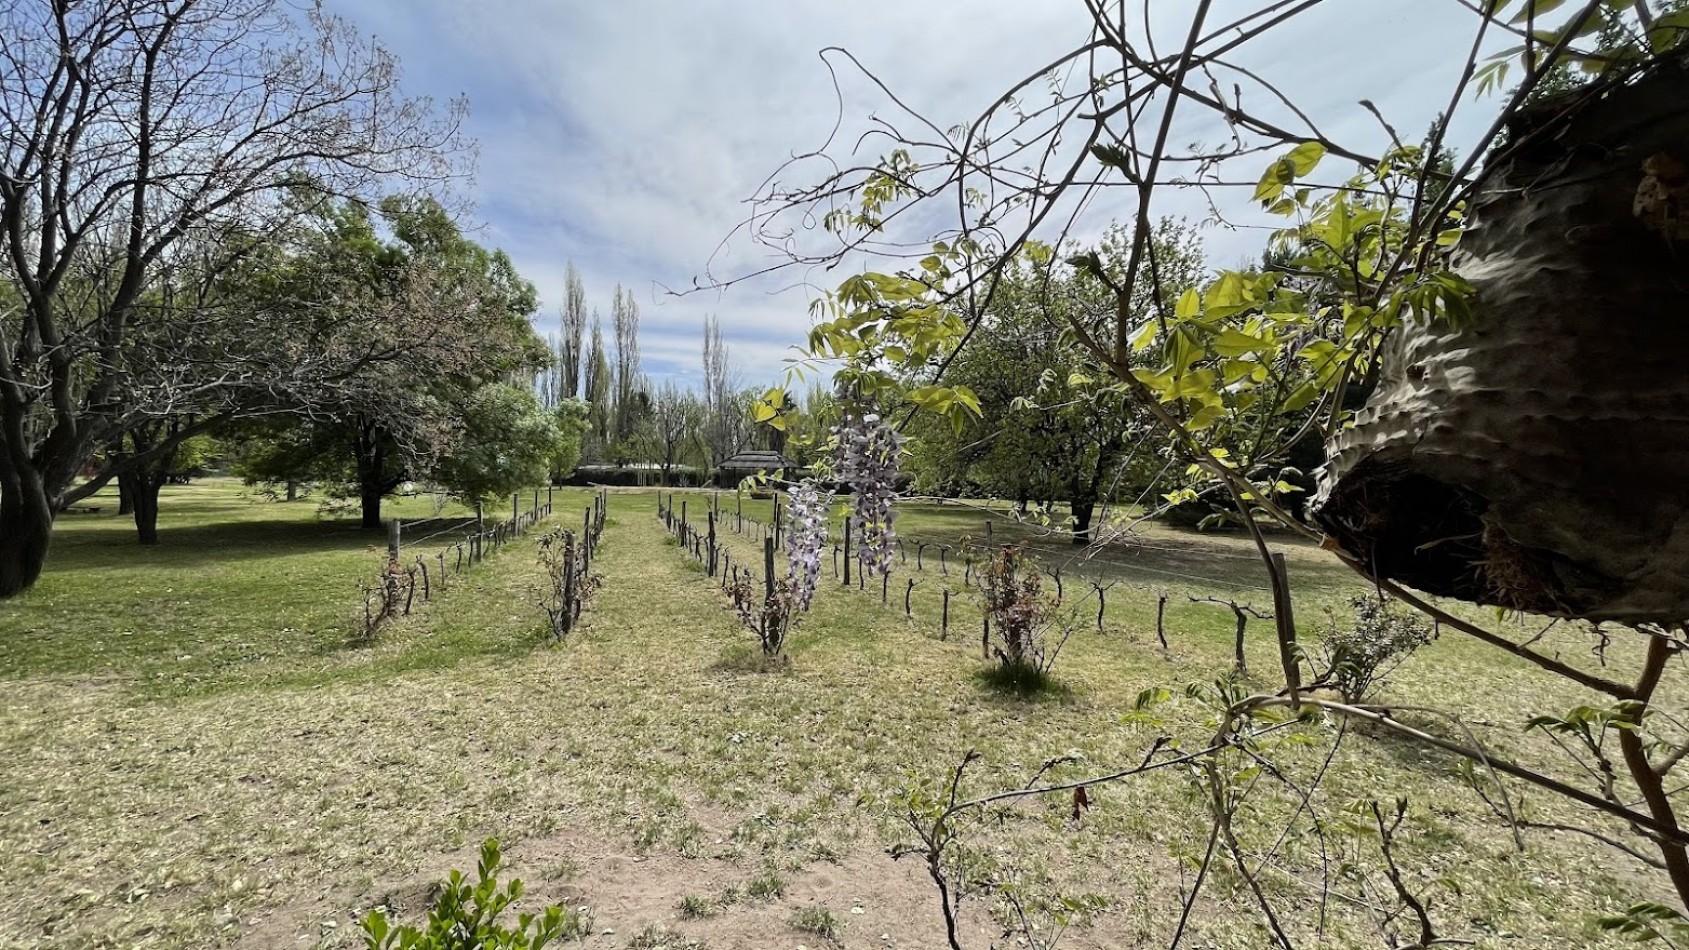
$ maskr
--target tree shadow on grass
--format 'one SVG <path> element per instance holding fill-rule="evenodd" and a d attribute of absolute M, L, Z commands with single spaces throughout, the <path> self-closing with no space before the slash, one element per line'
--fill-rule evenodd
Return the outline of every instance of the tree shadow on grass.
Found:
<path fill-rule="evenodd" d="M 1048 673 L 1028 664 L 1015 664 L 992 663 L 975 669 L 971 675 L 975 682 L 988 692 L 999 697 L 1035 702 L 1067 701 L 1075 696 L 1071 687 Z"/>
<path fill-rule="evenodd" d="M 746 643 L 734 643 L 725 648 L 720 657 L 709 667 L 710 671 L 719 673 L 744 674 L 784 673 L 792 670 L 792 660 L 789 654 L 772 657 L 767 656 L 758 648 Z"/>
<path fill-rule="evenodd" d="M 47 569 L 69 573 L 133 565 L 137 558 L 162 565 L 192 565 L 223 560 L 315 554 L 330 551 L 352 552 L 386 545 L 383 532 L 361 529 L 355 522 L 291 522 L 234 521 L 160 528 L 160 544 L 144 547 L 136 543 L 132 525 L 122 522 L 97 525 L 82 525 L 55 538 L 56 555 L 74 553 L 74 557 L 57 556 Z"/>

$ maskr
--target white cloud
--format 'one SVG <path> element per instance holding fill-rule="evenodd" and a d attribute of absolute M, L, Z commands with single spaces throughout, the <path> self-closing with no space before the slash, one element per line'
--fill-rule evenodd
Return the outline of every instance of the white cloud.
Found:
<path fill-rule="evenodd" d="M 652 376 L 693 378 L 704 315 L 720 314 L 736 367 L 748 381 L 772 381 L 808 327 L 809 292 L 775 290 L 799 282 L 835 283 L 837 274 L 796 272 L 718 292 L 672 297 L 663 288 L 686 288 L 710 263 L 717 276 L 749 271 L 770 262 L 769 251 L 741 237 L 717 249 L 748 211 L 744 201 L 787 156 L 819 146 L 838 116 L 832 80 L 816 53 L 827 45 L 845 46 L 879 74 L 896 94 L 942 127 L 967 120 L 994 100 L 1006 84 L 1084 39 L 1088 14 L 1078 1 L 968 0 L 830 3 L 753 0 L 726 2 L 540 2 L 536 0 L 339 0 L 331 4 L 398 53 L 410 88 L 441 97 L 467 93 L 471 103 L 469 130 L 483 149 L 476 191 L 483 241 L 504 247 L 554 309 L 567 259 L 582 267 L 592 303 L 606 312 L 614 284 L 632 287 L 643 307 L 642 349 Z M 1280 85 L 1331 134 L 1377 150 L 1385 135 L 1356 101 L 1371 98 L 1407 137 L 1417 138 L 1446 101 L 1476 20 L 1451 0 L 1418 0 L 1411 4 L 1370 1 L 1320 6 L 1239 55 L 1240 62 Z M 896 108 L 861 75 L 843 75 L 845 144 L 875 116 L 894 117 Z M 1207 233 L 1211 260 L 1226 265 L 1259 248 L 1259 231 Z M 1168 44 L 1183 32 L 1191 3 L 1157 5 L 1157 39 Z M 1204 217 L 1207 205 L 1193 192 L 1163 192 L 1156 212 Z M 1180 127 L 1176 142 L 1224 134 L 1211 119 Z M 1222 0 L 1212 15 L 1217 23 L 1261 4 Z M 1456 140 L 1470 147 L 1480 123 L 1475 116 L 1457 123 Z M 1129 212 L 1123 196 L 1098 205 L 1101 217 Z M 1253 97 L 1248 105 L 1292 122 L 1288 111 Z M 1230 202 L 1227 213 L 1255 223 L 1242 202 Z"/>

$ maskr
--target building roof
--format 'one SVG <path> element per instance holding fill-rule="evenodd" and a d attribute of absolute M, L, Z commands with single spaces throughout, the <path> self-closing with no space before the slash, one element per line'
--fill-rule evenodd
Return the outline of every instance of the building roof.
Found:
<path fill-rule="evenodd" d="M 770 450 L 753 450 L 739 453 L 724 460 L 719 464 L 717 468 L 740 470 L 771 470 L 796 467 L 796 463 L 791 459 L 778 452 Z"/>

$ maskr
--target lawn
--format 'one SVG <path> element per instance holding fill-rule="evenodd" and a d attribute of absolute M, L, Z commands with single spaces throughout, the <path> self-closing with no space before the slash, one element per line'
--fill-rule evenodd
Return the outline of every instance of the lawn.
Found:
<path fill-rule="evenodd" d="M 1087 563 L 1034 527 L 968 506 L 913 505 L 902 524 L 910 540 L 886 589 L 845 589 L 827 565 L 814 610 L 793 633 L 790 665 L 762 666 L 719 587 L 662 529 L 654 491 L 615 491 L 596 568 L 605 584 L 568 644 L 546 639 L 533 535 L 508 545 L 368 643 L 359 637 L 359 581 L 373 578 L 386 542 L 316 508 L 246 496 L 234 482 L 213 480 L 165 491 L 161 546 L 143 551 L 113 512 L 66 516 L 39 587 L 0 608 L 0 818 L 0 947 L 332 947 L 357 945 L 355 918 L 377 904 L 412 918 L 446 868 L 471 866 L 480 841 L 495 835 L 529 890 L 524 907 L 560 902 L 589 909 L 593 946 L 934 947 L 944 940 L 936 896 L 916 857 L 892 861 L 886 849 L 908 841 L 898 795 L 940 781 L 972 749 L 964 790 L 977 795 L 1022 786 L 1047 759 L 1072 756 L 1049 775 L 1067 781 L 1135 762 L 1162 733 L 1194 747 L 1211 727 L 1201 705 L 1176 699 L 1159 724 L 1132 717 L 1141 690 L 1214 680 L 1232 665 L 1232 613 L 1189 596 L 1239 597 L 1270 605 L 1243 541 L 1156 529 Z M 1443 933 L 1485 947 L 1604 946 L 1591 920 L 1657 891 L 1637 861 L 1575 836 L 1515 838 L 1462 783 L 1455 762 L 1382 738 L 1311 721 L 1276 756 L 1285 776 L 1299 784 L 1322 770 L 1326 836 L 1275 837 L 1300 803 L 1268 781 L 1238 818 L 1243 846 L 1275 857 L 1259 878 L 1302 946 L 1380 947 L 1372 908 L 1386 903 L 1376 881 L 1344 880 L 1344 865 L 1373 868 L 1376 848 L 1342 831 L 1347 802 L 1410 798 L 1397 859 L 1429 896 Z M 1016 894 L 1050 935 L 1040 904 L 1094 893 L 1103 907 L 1076 914 L 1062 947 L 1166 946 L 1208 835 L 1204 804 L 1187 776 L 1171 770 L 1092 790 L 1090 809 L 1075 823 L 1070 798 L 1032 800 L 964 828 L 970 866 L 1011 887 L 963 904 L 969 946 L 1002 945 L 1004 895 Z M 1064 569 L 1071 598 L 1111 584 L 1101 631 L 1092 600 L 1046 691 L 1026 696 L 996 688 L 986 676 L 960 539 L 980 536 L 990 516 L 992 540 L 1027 536 Z M 1546 740 L 1518 729 L 1528 715 L 1590 700 L 1518 663 L 1448 633 L 1413 658 L 1386 689 L 1402 705 L 1459 705 L 1466 721 L 1426 727 L 1478 732 L 1490 747 L 1536 765 L 1559 762 Z M 1193 915 L 1189 947 L 1266 947 L 1266 934 L 1240 879 L 1216 869 Z M 1359 588 L 1318 551 L 1275 539 L 1289 554 L 1305 631 Z M 721 496 L 722 540 L 736 563 L 761 565 L 757 525 L 737 534 L 739 499 Z M 1249 661 L 1267 683 L 1276 654 L 1269 623 L 1251 627 Z M 555 523 L 576 525 L 587 493 L 558 491 Z M 1587 641 L 1565 628 L 1543 640 L 1584 662 Z M 1169 650 L 1155 642 L 1157 598 L 1166 593 Z M 1521 805 L 1542 821 L 1568 816 L 1536 795 Z M 435 514 L 426 497 L 399 503 L 407 520 Z M 951 637 L 939 638 L 944 590 L 952 591 Z M 1323 874 L 1347 896 L 1321 902 Z M 683 496 L 700 525 L 707 495 Z M 745 502 L 744 515 L 767 520 L 766 502 Z M 1634 663 L 1622 640 L 1606 662 Z"/>

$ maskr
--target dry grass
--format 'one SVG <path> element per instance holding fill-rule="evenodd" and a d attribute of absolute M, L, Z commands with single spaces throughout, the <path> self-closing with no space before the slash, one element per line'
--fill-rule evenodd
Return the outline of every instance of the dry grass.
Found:
<path fill-rule="evenodd" d="M 433 876 L 486 836 L 498 836 L 538 899 L 591 891 L 605 947 L 677 920 L 680 893 L 718 894 L 719 915 L 688 929 L 757 921 L 764 943 L 721 929 L 686 937 L 721 946 L 785 943 L 798 890 L 763 901 L 732 899 L 770 878 L 813 889 L 835 864 L 852 872 L 823 898 L 835 908 L 884 877 L 909 894 L 880 920 L 845 928 L 846 945 L 935 933 L 936 906 L 913 870 L 877 854 L 901 837 L 892 801 L 901 789 L 938 779 L 971 748 L 983 755 L 967 784 L 976 793 L 1018 786 L 1051 755 L 1077 753 L 1058 780 L 1136 759 L 1157 730 L 1124 722 L 1140 689 L 1209 679 L 1230 665 L 1230 616 L 1186 602 L 1170 606 L 1171 652 L 1155 649 L 1148 587 L 1114 589 L 1104 634 L 1083 630 L 1054 671 L 1060 688 L 1022 699 L 979 681 L 978 612 L 958 595 L 951 642 L 936 636 L 942 575 L 917 574 L 913 622 L 903 616 L 899 581 L 886 608 L 876 591 L 846 591 L 825 576 L 815 612 L 794 633 L 792 665 L 763 672 L 742 661 L 753 647 L 716 588 L 662 534 L 651 494 L 616 493 L 598 567 L 607 581 L 581 632 L 565 647 L 545 646 L 531 541 L 519 542 L 370 647 L 351 647 L 357 574 L 370 568 L 369 539 L 283 505 L 250 505 L 215 483 L 167 496 L 164 547 L 139 557 L 111 522 L 68 523 L 41 588 L 0 608 L 0 865 L 8 869 L 0 905 L 0 946 L 350 945 L 352 915 L 382 900 L 392 882 Z M 1578 840 L 1548 841 L 1522 855 L 1444 759 L 1383 740 L 1350 734 L 1329 771 L 1329 801 L 1407 795 L 1416 803 L 1403 855 L 1450 932 L 1488 946 L 1600 946 L 1587 921 L 1641 894 L 1629 860 Z M 978 829 L 974 853 L 1036 894 L 1099 892 L 1112 902 L 1093 927 L 1075 929 L 1065 946 L 1164 946 L 1189 863 L 1206 838 L 1202 806 L 1182 777 L 1171 774 L 1099 790 L 1077 828 L 1066 801 L 1033 802 Z M 1532 761 L 1552 761 L 1552 751 L 1517 730 L 1527 714 L 1585 700 L 1521 666 L 1446 635 L 1399 673 L 1395 694 L 1406 703 L 1457 701 L 1494 747 Z M 1220 874 L 1196 926 L 1201 946 L 1261 947 L 1262 930 L 1235 882 Z M 1267 883 L 1311 942 L 1318 914 L 1315 842 L 1297 838 Z M 1333 902 L 1325 915 L 1325 946 L 1377 946 L 1365 914 Z M 1304 777 L 1322 762 L 1332 730 L 1313 723 L 1309 748 L 1283 750 L 1286 771 Z M 1268 796 L 1240 829 L 1250 844 L 1270 843 L 1283 798 Z M 1167 728 L 1186 738 L 1203 735 L 1205 711 L 1178 703 Z M 595 881 L 654 888 L 651 901 L 619 908 Z M 1306 590 L 1309 605 L 1342 599 L 1348 589 L 1335 583 Z M 1268 626 L 1250 647 L 1264 671 L 1274 663 Z M 973 934 L 994 933 L 988 902 L 970 910 Z M 618 849 L 643 870 L 613 871 L 600 858 Z M 751 558 L 752 540 L 732 537 L 736 557 Z M 578 512 L 581 496 L 568 494 L 558 508 Z"/>

